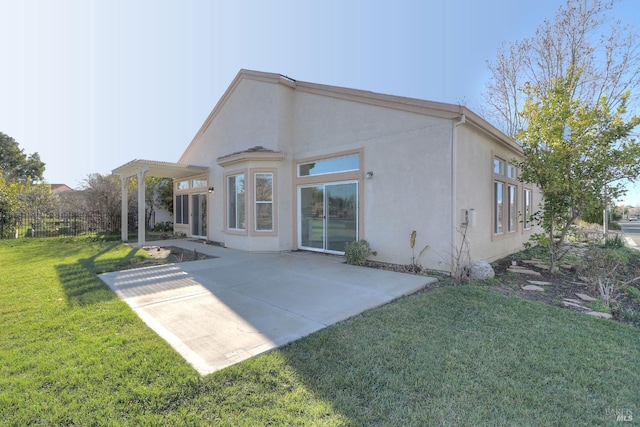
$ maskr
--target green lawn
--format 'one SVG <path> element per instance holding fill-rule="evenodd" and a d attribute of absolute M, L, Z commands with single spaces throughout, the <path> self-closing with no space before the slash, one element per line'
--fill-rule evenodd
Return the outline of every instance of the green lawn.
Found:
<path fill-rule="evenodd" d="M 334 326 L 285 347 L 202 378 L 150 329 L 94 275 L 101 272 L 135 264 L 144 255 L 119 243 L 72 239 L 26 239 L 0 242 L 0 425 L 450 425 L 615 425 L 618 416 L 640 420 L 640 329 L 498 294 L 478 287 L 443 288 L 412 295 Z"/>

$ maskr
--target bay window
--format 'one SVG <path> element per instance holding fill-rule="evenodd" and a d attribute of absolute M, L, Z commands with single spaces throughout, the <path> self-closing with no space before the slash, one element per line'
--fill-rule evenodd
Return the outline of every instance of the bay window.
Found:
<path fill-rule="evenodd" d="M 273 173 L 255 173 L 254 179 L 255 224 L 255 231 L 273 231 Z"/>
<path fill-rule="evenodd" d="M 246 221 L 245 216 L 245 174 L 238 174 L 227 177 L 227 205 L 227 228 L 233 230 L 244 230 Z"/>

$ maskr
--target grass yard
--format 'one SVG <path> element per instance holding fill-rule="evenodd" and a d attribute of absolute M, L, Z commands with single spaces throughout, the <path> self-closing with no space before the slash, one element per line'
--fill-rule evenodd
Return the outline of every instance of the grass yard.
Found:
<path fill-rule="evenodd" d="M 513 297 L 508 297 L 480 287 L 446 287 L 417 293 L 328 328 L 271 353 L 256 357 L 202 378 L 148 327 L 96 277 L 95 273 L 128 267 L 143 261 L 145 254 L 120 243 L 77 239 L 26 239 L 0 242 L 0 425 L 373 425 L 615 425 L 619 420 L 640 421 L 640 329 Z"/>

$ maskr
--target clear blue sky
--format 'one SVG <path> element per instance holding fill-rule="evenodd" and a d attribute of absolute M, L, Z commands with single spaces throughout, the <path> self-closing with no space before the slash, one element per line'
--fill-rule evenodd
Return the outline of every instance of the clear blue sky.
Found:
<path fill-rule="evenodd" d="M 16 139 L 26 153 L 38 152 L 46 165 L 45 180 L 77 187 L 89 173 L 107 174 L 116 167 L 136 158 L 176 162 L 239 69 L 244 68 L 284 74 L 294 79 L 443 102 L 462 103 L 477 111 L 489 76 L 485 61 L 492 60 L 501 44 L 531 36 L 545 17 L 552 18 L 565 0 L 379 0 L 265 1 L 159 0 L 0 0 L 0 130 Z M 640 30 L 640 0 L 621 0 L 614 13 Z M 640 191 L 628 201 L 640 205 Z"/>

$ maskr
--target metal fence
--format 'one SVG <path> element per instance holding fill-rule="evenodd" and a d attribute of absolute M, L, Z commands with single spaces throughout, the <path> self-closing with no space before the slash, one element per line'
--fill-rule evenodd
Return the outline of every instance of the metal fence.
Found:
<path fill-rule="evenodd" d="M 65 213 L 56 215 L 48 214 L 43 215 L 27 214 L 22 214 L 9 216 L 0 214 L 0 239 L 14 239 L 28 237 L 46 237 L 69 236 L 77 236 L 93 234 L 98 235 L 119 235 L 121 228 L 121 215 L 110 215 L 98 213 L 81 212 L 79 213 Z M 136 223 L 135 216 L 129 216 L 129 229 Z"/>

